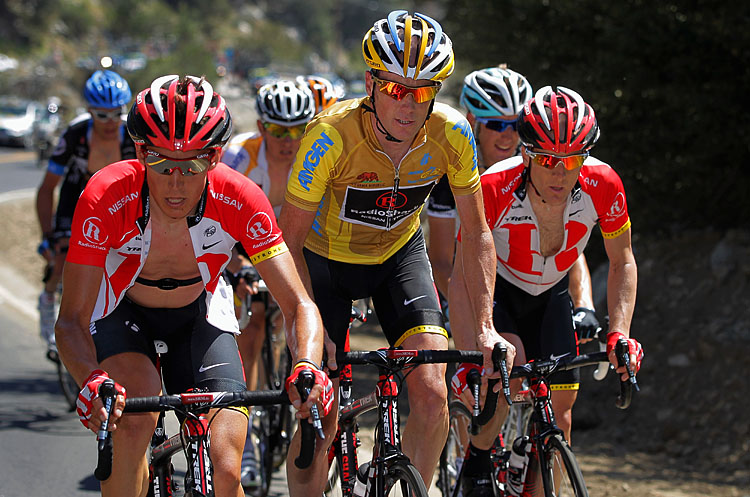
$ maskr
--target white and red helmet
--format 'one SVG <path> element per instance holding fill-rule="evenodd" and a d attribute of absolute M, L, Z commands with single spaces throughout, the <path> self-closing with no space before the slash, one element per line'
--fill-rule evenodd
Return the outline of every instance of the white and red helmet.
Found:
<path fill-rule="evenodd" d="M 589 151 L 595 144 L 599 137 L 599 129 L 593 108 L 575 91 L 562 87 L 554 89 L 549 85 L 538 90 L 533 99 L 526 103 L 519 119 L 518 133 L 523 144 L 527 147 L 553 152 L 559 155 L 570 155 Z"/>
<path fill-rule="evenodd" d="M 212 85 L 204 79 L 193 76 L 186 76 L 182 79 L 176 75 L 167 75 L 155 79 L 150 87 L 140 92 L 128 115 L 127 122 L 128 131 L 135 143 L 179 151 L 210 149 L 220 149 L 229 140 L 232 130 L 232 120 L 223 97 L 213 91 Z"/>

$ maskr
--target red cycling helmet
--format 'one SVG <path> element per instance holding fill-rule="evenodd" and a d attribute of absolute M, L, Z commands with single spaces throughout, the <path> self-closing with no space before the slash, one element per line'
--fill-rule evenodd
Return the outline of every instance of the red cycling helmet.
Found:
<path fill-rule="evenodd" d="M 224 99 L 214 91 L 210 83 L 204 79 L 193 76 L 187 76 L 181 80 L 178 75 L 167 75 L 155 79 L 150 87 L 140 92 L 128 115 L 127 122 L 128 131 L 135 143 L 177 151 L 183 151 L 207 149 L 220 149 L 229 140 L 232 130 L 232 121 Z"/>
<path fill-rule="evenodd" d="M 565 156 L 589 151 L 595 144 L 599 137 L 599 129 L 593 108 L 575 91 L 562 87 L 554 89 L 549 85 L 538 90 L 533 98 L 525 104 L 519 119 L 518 134 L 525 147 L 548 151 Z"/>

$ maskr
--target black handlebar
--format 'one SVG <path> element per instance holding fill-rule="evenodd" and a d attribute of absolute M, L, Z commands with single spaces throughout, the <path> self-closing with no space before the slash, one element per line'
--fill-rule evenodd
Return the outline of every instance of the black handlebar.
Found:
<path fill-rule="evenodd" d="M 155 412 L 194 408 L 199 405 L 201 410 L 238 406 L 282 405 L 291 403 L 285 390 L 269 390 L 267 391 L 218 392 L 199 392 L 174 395 L 143 397 L 126 399 L 124 413 Z M 101 481 L 107 480 L 111 474 L 112 462 L 112 447 L 111 432 L 107 431 L 108 421 L 114 407 L 116 394 L 113 381 L 108 379 L 100 386 L 99 394 L 107 410 L 107 418 L 97 436 L 98 444 L 98 462 L 94 474 L 97 479 Z M 295 461 L 307 462 L 308 466 L 313 461 L 315 430 L 309 423 L 300 423 L 303 442 L 299 455 Z M 309 393 L 310 385 L 304 394 L 300 392 L 303 403 Z M 312 438 L 312 444 L 304 444 L 306 436 Z M 303 370 L 299 376 L 307 375 Z"/>
<path fill-rule="evenodd" d="M 111 436 L 111 432 L 108 431 L 109 419 L 114 408 L 116 395 L 115 385 L 113 380 L 107 379 L 99 386 L 99 395 L 102 399 L 107 415 L 97 434 L 97 450 L 98 454 L 97 461 L 97 466 L 94 472 L 94 476 L 100 481 L 106 480 L 110 477 L 112 469 L 113 445 Z"/>
<path fill-rule="evenodd" d="M 300 469 L 304 469 L 310 466 L 312 462 L 316 443 L 315 438 L 316 434 L 320 439 L 324 439 L 325 436 L 323 431 L 321 417 L 317 405 L 313 405 L 311 409 L 311 423 L 303 421 L 299 423 L 301 431 L 301 443 L 300 452 L 294 462 L 296 467 Z M 314 374 L 308 370 L 302 370 L 299 374 L 296 384 L 297 390 L 303 403 L 307 399 L 315 382 Z"/>

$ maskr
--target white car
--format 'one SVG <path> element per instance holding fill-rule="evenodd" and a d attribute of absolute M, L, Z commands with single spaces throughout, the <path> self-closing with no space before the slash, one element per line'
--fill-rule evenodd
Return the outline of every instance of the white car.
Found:
<path fill-rule="evenodd" d="M 0 99 L 0 144 L 5 145 L 9 145 L 31 147 L 33 143 L 34 122 L 39 118 L 40 109 L 40 105 L 33 101 L 9 98 Z"/>

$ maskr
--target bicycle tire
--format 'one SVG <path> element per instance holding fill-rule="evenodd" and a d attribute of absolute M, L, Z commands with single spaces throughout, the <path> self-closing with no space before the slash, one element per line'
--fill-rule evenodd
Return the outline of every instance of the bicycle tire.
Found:
<path fill-rule="evenodd" d="M 468 445 L 468 427 L 471 421 L 471 412 L 461 401 L 453 400 L 449 405 L 449 429 L 447 439 L 440 457 L 437 485 L 443 497 L 451 497 L 455 486 Z"/>
<path fill-rule="evenodd" d="M 542 454 L 537 454 L 536 459 L 539 465 L 545 497 L 588 497 L 588 493 L 579 467 L 575 457 L 568 444 L 560 434 L 555 434 L 548 437 L 543 446 Z"/>
<path fill-rule="evenodd" d="M 62 393 L 68 405 L 68 409 L 71 413 L 76 410 L 76 404 L 80 388 L 60 360 L 58 360 L 57 364 L 58 382 Z"/>
<path fill-rule="evenodd" d="M 256 415 L 259 417 L 258 424 L 253 426 L 253 436 L 257 439 L 259 456 L 257 461 L 260 480 L 260 484 L 251 494 L 257 497 L 266 497 L 270 489 L 273 471 L 273 449 L 270 437 L 270 418 L 272 413 L 265 409 L 261 409 Z"/>
<path fill-rule="evenodd" d="M 421 475 L 412 464 L 402 461 L 397 461 L 390 465 L 386 471 L 386 481 L 387 485 L 385 494 L 389 497 L 428 497 L 428 492 Z"/>

